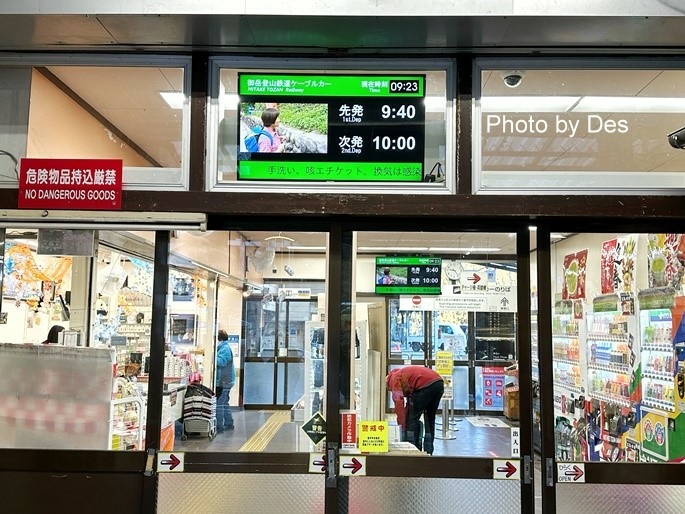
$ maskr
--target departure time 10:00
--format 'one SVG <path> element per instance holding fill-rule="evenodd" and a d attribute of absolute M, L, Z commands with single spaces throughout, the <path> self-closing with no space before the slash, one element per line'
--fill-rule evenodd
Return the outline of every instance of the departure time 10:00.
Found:
<path fill-rule="evenodd" d="M 416 139 L 412 136 L 401 136 L 394 138 L 387 136 L 375 136 L 372 140 L 376 150 L 414 150 L 416 146 Z"/>

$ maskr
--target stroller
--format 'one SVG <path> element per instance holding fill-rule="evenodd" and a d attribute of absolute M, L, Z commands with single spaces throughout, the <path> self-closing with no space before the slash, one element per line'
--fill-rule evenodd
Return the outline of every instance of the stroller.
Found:
<path fill-rule="evenodd" d="M 215 436 L 217 431 L 216 426 L 216 398 L 213 391 L 209 388 L 199 383 L 192 383 L 187 386 L 183 409 L 183 431 L 181 437 L 182 440 L 186 440 L 189 435 L 208 437 L 211 441 Z"/>

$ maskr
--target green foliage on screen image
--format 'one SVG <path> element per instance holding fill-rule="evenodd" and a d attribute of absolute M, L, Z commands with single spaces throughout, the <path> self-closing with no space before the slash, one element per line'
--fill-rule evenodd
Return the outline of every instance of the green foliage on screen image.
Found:
<path fill-rule="evenodd" d="M 328 130 L 328 105 L 322 103 L 318 104 L 304 103 L 279 103 L 278 108 L 280 112 L 279 120 L 283 125 L 306 132 L 315 132 L 321 134 L 327 134 Z M 260 113 L 266 108 L 266 104 L 262 102 L 242 102 L 240 105 L 242 115 L 253 116 L 259 118 Z"/>
<path fill-rule="evenodd" d="M 323 104 L 284 103 L 279 105 L 281 123 L 288 126 L 307 132 L 316 132 L 320 134 L 327 134 L 328 124 L 328 106 Z"/>

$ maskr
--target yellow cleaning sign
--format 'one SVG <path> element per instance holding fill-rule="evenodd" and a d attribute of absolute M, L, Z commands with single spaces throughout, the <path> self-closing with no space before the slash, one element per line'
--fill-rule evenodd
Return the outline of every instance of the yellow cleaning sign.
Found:
<path fill-rule="evenodd" d="M 436 354 L 436 359 L 435 370 L 439 375 L 443 376 L 447 376 L 451 377 L 453 372 L 453 358 L 454 360 L 453 352 L 449 351 L 437 351 Z"/>
<path fill-rule="evenodd" d="M 389 450 L 388 421 L 361 421 L 359 427 L 359 449 L 361 452 L 376 453 L 387 453 Z"/>

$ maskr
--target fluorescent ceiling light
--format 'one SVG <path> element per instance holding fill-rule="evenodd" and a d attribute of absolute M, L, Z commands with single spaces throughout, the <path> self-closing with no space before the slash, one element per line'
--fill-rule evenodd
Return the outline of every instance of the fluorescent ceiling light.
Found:
<path fill-rule="evenodd" d="M 578 96 L 513 96 L 488 96 L 480 98 L 481 111 L 486 112 L 568 112 L 582 98 Z"/>
<path fill-rule="evenodd" d="M 181 92 L 165 91 L 158 91 L 159 94 L 169 106 L 173 109 L 183 109 L 184 104 L 186 99 L 185 94 Z"/>
<path fill-rule="evenodd" d="M 637 112 L 656 113 L 685 112 L 685 98 L 643 97 L 599 96 L 589 96 L 587 97 L 582 97 L 579 102 L 572 110 L 572 112 Z"/>
<path fill-rule="evenodd" d="M 477 253 L 498 252 L 502 249 L 498 247 L 430 247 L 428 251 L 437 252 L 452 252 L 461 253 L 466 252 Z"/>
<path fill-rule="evenodd" d="M 424 99 L 425 108 L 427 112 L 445 112 L 446 108 L 446 96 L 426 96 Z"/>
<path fill-rule="evenodd" d="M 220 108 L 224 110 L 237 110 L 240 102 L 240 97 L 236 94 L 222 94 L 220 98 L 221 98 L 221 103 Z"/>
<path fill-rule="evenodd" d="M 482 112 L 513 112 L 517 113 L 538 112 L 611 112 L 678 113 L 685 112 L 685 98 L 677 97 L 594 96 L 512 96 L 484 96 L 479 99 Z"/>
<path fill-rule="evenodd" d="M 363 252 L 413 252 L 428 251 L 428 247 L 358 247 L 358 251 Z"/>
<path fill-rule="evenodd" d="M 551 239 L 556 240 L 562 240 L 566 238 L 566 236 L 562 234 L 556 233 L 551 233 L 550 236 Z"/>
<path fill-rule="evenodd" d="M 287 250 L 294 251 L 323 251 L 327 250 L 325 246 L 287 246 Z"/>

